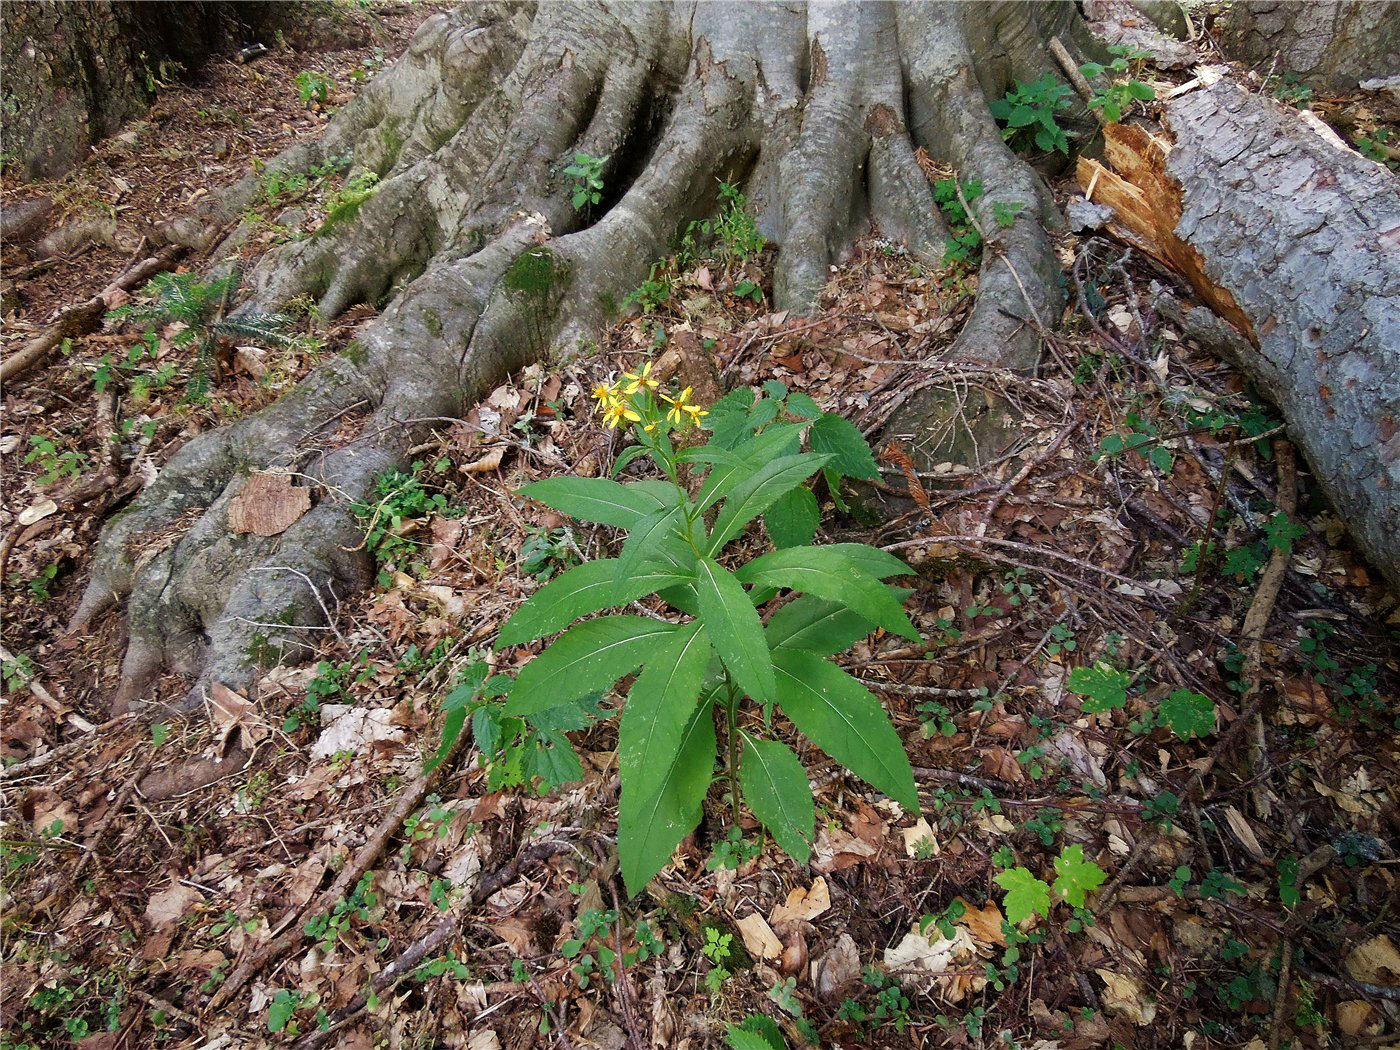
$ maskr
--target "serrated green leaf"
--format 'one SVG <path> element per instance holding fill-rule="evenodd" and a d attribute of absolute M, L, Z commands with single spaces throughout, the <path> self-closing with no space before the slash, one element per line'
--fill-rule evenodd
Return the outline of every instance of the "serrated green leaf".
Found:
<path fill-rule="evenodd" d="M 759 703 L 770 703 L 774 700 L 775 685 L 772 661 L 760 619 L 747 593 L 735 576 L 708 557 L 697 561 L 696 589 L 700 619 L 713 646 L 741 689 Z"/>
<path fill-rule="evenodd" d="M 1152 86 L 1138 81 L 1133 80 L 1128 82 L 1127 87 L 1128 93 L 1134 98 L 1141 101 L 1148 101 L 1156 98 L 1156 91 Z"/>
<path fill-rule="evenodd" d="M 814 539 L 819 522 L 820 514 L 816 498 L 808 487 L 800 486 L 780 497 L 764 514 L 764 522 L 770 538 L 776 547 L 781 548 L 810 545 Z"/>
<path fill-rule="evenodd" d="M 679 746 L 668 762 L 658 762 L 658 788 L 647 797 L 624 787 L 619 802 L 619 861 L 628 893 L 635 896 L 669 860 L 677 845 L 699 823 L 704 798 L 708 790 L 716 756 L 716 740 L 710 702 L 706 701 L 692 709 Z"/>
<path fill-rule="evenodd" d="M 760 1014 L 749 1014 L 739 1026 L 727 1025 L 726 1039 L 732 1050 L 786 1050 L 787 1045 L 777 1024 L 770 1018 Z"/>
<path fill-rule="evenodd" d="M 814 453 L 828 453 L 833 456 L 828 466 L 846 476 L 866 480 L 879 478 L 879 470 L 868 443 L 859 430 L 848 419 L 833 413 L 823 413 L 811 427 L 809 435 L 809 446 Z"/>
<path fill-rule="evenodd" d="M 1050 911 L 1049 886 L 1024 867 L 1016 867 L 998 873 L 993 880 L 1007 893 L 1002 904 L 1008 921 L 1015 925 L 1034 915 L 1048 916 Z"/>
<path fill-rule="evenodd" d="M 740 781 L 745 800 L 756 818 L 760 820 L 783 849 L 803 865 L 809 861 L 815 818 L 813 797 L 805 770 L 793 751 L 781 742 L 761 740 L 742 730 L 743 752 L 740 765 Z"/>
<path fill-rule="evenodd" d="M 498 638 L 498 646 L 521 644 L 561 630 L 580 617 L 608 608 L 619 606 L 662 589 L 683 584 L 693 578 L 667 569 L 648 567 L 628 576 L 620 585 L 616 579 L 617 560 L 597 559 L 568 570 L 548 583 L 516 610 L 501 629 Z"/>
<path fill-rule="evenodd" d="M 893 589 L 867 572 L 839 545 L 790 548 L 773 552 L 750 561 L 740 568 L 736 574 L 740 582 L 785 587 L 844 604 L 862 617 L 892 632 L 916 642 L 921 638 L 893 594 Z"/>
<path fill-rule="evenodd" d="M 850 675 L 815 653 L 796 649 L 780 649 L 773 652 L 779 705 L 794 725 L 826 753 L 874 787 L 890 796 L 911 812 L 919 812 L 917 788 L 904 746 L 879 700 Z"/>
<path fill-rule="evenodd" d="M 638 483 L 626 485 L 609 479 L 598 478 L 554 477 L 528 484 L 519 490 L 520 494 L 577 519 L 624 528 L 633 528 L 643 519 L 671 505 L 659 500 L 653 490 Z"/>
<path fill-rule="evenodd" d="M 678 629 L 673 624 L 632 615 L 619 615 L 599 618 L 579 624 L 564 633 L 545 651 L 525 665 L 515 682 L 505 709 L 507 714 L 520 716 L 555 707 L 590 693 L 606 691 L 620 678 L 634 670 Z"/>
<path fill-rule="evenodd" d="M 765 464 L 753 475 L 739 485 L 726 501 L 716 520 L 704 553 L 712 557 L 741 532 L 747 523 L 765 511 L 781 496 L 804 482 L 828 461 L 829 456 L 800 453 L 795 455 L 779 457 Z"/>
<path fill-rule="evenodd" d="M 1100 713 L 1123 707 L 1126 702 L 1126 691 L 1132 680 L 1130 672 L 1119 671 L 1101 660 L 1092 667 L 1080 667 L 1072 669 L 1065 685 L 1071 692 L 1086 697 L 1081 706 L 1084 713 Z"/>
<path fill-rule="evenodd" d="M 1086 860 L 1082 845 L 1075 844 L 1066 847 L 1054 861 L 1054 866 L 1057 876 L 1053 884 L 1054 890 L 1070 905 L 1077 908 L 1084 907 L 1086 894 L 1094 890 L 1106 880 L 1106 874 L 1096 863 Z"/>
<path fill-rule="evenodd" d="M 1168 726 L 1180 740 L 1206 736 L 1214 730 L 1217 714 L 1215 703 L 1208 696 L 1186 689 L 1177 689 L 1162 701 L 1159 707 L 1159 717 L 1161 724 Z"/>

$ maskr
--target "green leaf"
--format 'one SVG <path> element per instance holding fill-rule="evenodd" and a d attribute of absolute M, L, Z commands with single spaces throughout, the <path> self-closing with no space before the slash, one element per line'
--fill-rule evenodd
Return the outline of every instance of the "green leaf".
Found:
<path fill-rule="evenodd" d="M 801 424 L 782 424 L 768 427 L 764 432 L 744 440 L 732 451 L 704 448 L 695 450 L 691 458 L 714 463 L 696 498 L 697 507 L 702 512 L 728 496 L 738 485 L 752 477 L 776 458 L 796 454 L 802 428 Z"/>
<path fill-rule="evenodd" d="M 865 480 L 873 480 L 879 478 L 879 470 L 868 443 L 858 429 L 848 419 L 833 413 L 825 413 L 812 425 L 809 435 L 810 448 L 815 453 L 829 453 L 833 456 L 829 466 L 844 475 Z"/>
<path fill-rule="evenodd" d="M 1216 719 L 1216 706 L 1210 698 L 1200 693 L 1184 689 L 1177 689 L 1161 702 L 1159 709 L 1160 724 L 1167 725 L 1180 740 L 1206 736 L 1214 730 Z"/>
<path fill-rule="evenodd" d="M 625 485 L 609 479 L 598 478 L 555 477 L 528 484 L 519 490 L 520 494 L 580 520 L 631 529 L 645 518 L 673 505 L 658 499 L 653 491 L 636 484 Z"/>
<path fill-rule="evenodd" d="M 684 508 L 676 507 L 659 511 L 641 520 L 630 532 L 613 567 L 614 584 L 620 590 L 626 590 L 629 580 L 639 575 L 645 575 L 668 563 L 674 564 L 675 549 L 671 541 L 682 538 L 687 525 Z"/>
<path fill-rule="evenodd" d="M 726 1040 L 732 1050 L 786 1050 L 787 1044 L 776 1022 L 766 1016 L 759 1014 L 749 1014 L 739 1026 L 728 1025 L 726 1031 Z"/>
<path fill-rule="evenodd" d="M 1016 867 L 998 873 L 993 879 L 1006 893 L 1003 904 L 1007 920 L 1015 925 L 1034 915 L 1048 916 L 1050 911 L 1049 886 L 1024 867 Z"/>
<path fill-rule="evenodd" d="M 1024 105 L 1019 105 L 1012 108 L 1007 119 L 1008 126 L 1012 128 L 1019 128 L 1029 126 L 1036 121 L 1038 114 L 1035 108 Z"/>
<path fill-rule="evenodd" d="M 809 488 L 803 486 L 794 489 L 779 498 L 764 515 L 764 520 L 769 536 L 776 547 L 781 548 L 810 545 L 815 537 L 820 515 L 817 499 Z"/>
<path fill-rule="evenodd" d="M 611 477 L 615 477 L 631 462 L 646 455 L 650 450 L 648 446 L 638 444 L 627 447 L 615 460 L 610 472 Z"/>
<path fill-rule="evenodd" d="M 268 1008 L 268 1029 L 272 1032 L 280 1032 L 284 1030 L 300 1003 L 300 994 L 279 988 Z"/>
<path fill-rule="evenodd" d="M 811 595 L 801 595 L 778 610 L 772 617 L 766 629 L 770 649 L 775 651 L 781 647 L 804 650 L 822 655 L 830 655 L 843 651 L 875 630 L 875 625 L 839 603 L 827 601 Z"/>
<path fill-rule="evenodd" d="M 521 644 L 561 630 L 580 617 L 604 609 L 619 606 L 659 590 L 687 582 L 692 578 L 663 568 L 648 568 L 630 576 L 619 586 L 615 578 L 617 561 L 613 559 L 597 559 L 566 571 L 546 585 L 516 610 L 499 631 L 498 646 Z"/>
<path fill-rule="evenodd" d="M 1102 713 L 1112 709 L 1122 708 L 1126 702 L 1126 691 L 1132 680 L 1130 672 L 1119 671 L 1101 660 L 1092 667 L 1079 667 L 1072 670 L 1065 684 L 1070 691 L 1086 698 L 1081 706 L 1084 713 Z"/>
<path fill-rule="evenodd" d="M 699 822 L 715 762 L 716 740 L 710 702 L 703 702 L 693 709 L 682 733 L 680 745 L 668 761 L 657 761 L 658 786 L 652 794 L 645 796 L 624 786 L 619 803 L 619 858 L 625 884 L 630 895 L 636 895 L 670 859 L 677 845 Z"/>
<path fill-rule="evenodd" d="M 916 814 L 920 807 L 912 770 L 903 744 L 879 700 L 854 678 L 818 654 L 796 649 L 780 649 L 772 652 L 777 681 L 777 699 L 784 713 L 813 743 L 854 773 Z"/>
<path fill-rule="evenodd" d="M 696 586 L 700 619 L 715 649 L 741 689 L 759 703 L 772 703 L 776 691 L 772 661 L 760 619 L 747 593 L 735 576 L 708 557 L 697 561 Z"/>
<path fill-rule="evenodd" d="M 1084 908 L 1086 894 L 1101 885 L 1106 880 L 1106 873 L 1095 863 L 1085 859 L 1082 845 L 1075 844 L 1066 847 L 1053 863 L 1057 876 L 1053 884 L 1054 890 L 1073 907 Z"/>
<path fill-rule="evenodd" d="M 742 531 L 747 523 L 765 511 L 785 493 L 803 483 L 830 460 L 828 455 L 799 454 L 779 457 L 763 465 L 757 473 L 739 485 L 725 503 L 716 520 L 704 553 L 712 557 Z"/>
<path fill-rule="evenodd" d="M 895 576 L 914 575 L 914 570 L 899 558 L 887 552 L 866 544 L 854 543 L 837 543 L 827 545 L 823 548 L 839 553 L 852 563 L 870 575 L 880 580 Z"/>
<path fill-rule="evenodd" d="M 887 630 L 917 642 L 921 638 L 893 593 L 893 589 L 864 570 L 859 563 L 838 545 L 790 548 L 773 552 L 750 561 L 740 568 L 737 575 L 741 582 L 786 587 L 844 604 L 854 612 Z"/>
<path fill-rule="evenodd" d="M 780 742 L 760 740 L 742 731 L 743 753 L 740 765 L 740 780 L 745 800 L 752 811 L 789 855 L 804 865 L 809 861 L 815 818 L 813 798 L 805 769 L 790 748 Z"/>
<path fill-rule="evenodd" d="M 1128 93 L 1134 98 L 1141 101 L 1146 101 L 1156 99 L 1156 91 L 1152 86 L 1135 80 L 1130 80 L 1127 85 Z"/>
<path fill-rule="evenodd" d="M 1086 79 L 1093 79 L 1104 74 L 1105 68 L 1103 65 L 1096 62 L 1089 62 L 1080 66 L 1079 70 Z"/>
<path fill-rule="evenodd" d="M 551 730 L 539 732 L 534 746 L 525 757 L 524 767 L 527 780 L 538 777 L 546 789 L 553 790 L 565 784 L 579 782 L 583 776 L 581 763 L 572 745 L 563 733 Z"/>
<path fill-rule="evenodd" d="M 576 625 L 558 638 L 549 648 L 529 662 L 519 674 L 505 708 L 507 714 L 521 716 L 558 706 L 589 693 L 606 691 L 620 678 L 632 672 L 678 630 L 673 624 L 638 616 L 619 615 L 599 618 Z"/>

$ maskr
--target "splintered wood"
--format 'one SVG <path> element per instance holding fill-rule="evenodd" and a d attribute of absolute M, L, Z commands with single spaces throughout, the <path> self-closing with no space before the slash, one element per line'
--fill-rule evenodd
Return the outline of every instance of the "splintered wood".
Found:
<path fill-rule="evenodd" d="M 1256 346 L 1257 340 L 1251 323 L 1231 293 L 1208 278 L 1199 250 L 1175 234 L 1182 214 L 1182 187 L 1165 172 L 1170 144 L 1138 127 L 1120 124 L 1104 126 L 1105 154 L 1110 166 L 1083 156 L 1078 159 L 1076 176 L 1088 199 L 1112 208 L 1117 220 L 1109 225 L 1112 234 L 1146 253 L 1186 279 L 1201 299 Z"/>

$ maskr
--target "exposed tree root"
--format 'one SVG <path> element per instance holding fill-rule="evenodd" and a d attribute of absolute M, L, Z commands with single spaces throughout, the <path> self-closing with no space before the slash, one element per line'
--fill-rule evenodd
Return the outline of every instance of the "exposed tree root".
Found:
<path fill-rule="evenodd" d="M 303 631 L 325 618 L 318 590 L 339 595 L 366 585 L 371 568 L 354 511 L 384 471 L 403 464 L 429 418 L 456 415 L 509 372 L 607 319 L 687 221 L 711 212 L 720 179 L 745 184 L 767 236 L 778 244 L 774 296 L 779 307 L 806 310 L 817 303 L 830 268 L 873 221 L 920 257 L 938 258 L 946 232 L 914 155 L 917 146 L 987 189 L 971 207 L 986 238 L 978 303 L 947 359 L 1001 372 L 1031 369 L 1064 298 L 1045 225 L 1055 213 L 1036 174 L 1006 147 L 985 102 L 1013 77 L 1028 79 L 1051 67 L 1045 40 L 1086 41 L 1073 5 L 698 5 L 685 17 L 668 4 L 469 5 L 427 20 L 403 58 L 334 118 L 320 141 L 295 146 L 269 165 L 278 172 L 300 171 L 351 150 L 356 168 L 379 174 L 378 190 L 355 211 L 307 240 L 271 250 L 250 273 L 251 309 L 266 310 L 308 294 L 331 316 L 360 301 L 393 300 L 352 351 L 317 371 L 287 398 L 252 417 L 192 440 L 103 535 L 94 575 L 73 623 L 79 629 L 117 601 L 128 600 L 130 640 L 116 706 L 137 704 L 163 666 L 196 679 L 185 706 L 197 704 L 209 679 L 246 690 L 262 657 L 294 658 L 308 650 Z M 228 509 L 252 470 L 293 469 L 312 484 L 317 504 L 284 533 L 270 538 L 229 532 Z M 594 209 L 574 211 L 563 169 L 577 151 L 607 157 L 605 200 Z M 246 207 L 259 190 L 251 177 L 194 219 L 165 227 L 167 238 L 195 243 Z M 931 420 L 957 413 L 931 385 L 906 401 L 890 424 L 923 454 Z M 991 398 L 955 454 L 1004 449 L 1009 415 Z M 1021 210 L 1009 229 L 994 221 L 993 203 Z"/>

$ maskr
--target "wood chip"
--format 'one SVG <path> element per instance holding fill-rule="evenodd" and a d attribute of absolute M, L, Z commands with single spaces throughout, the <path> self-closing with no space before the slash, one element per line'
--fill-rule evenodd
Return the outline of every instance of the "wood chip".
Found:
<path fill-rule="evenodd" d="M 765 919 L 757 912 L 736 920 L 736 925 L 739 930 L 745 946 L 752 956 L 767 960 L 777 959 L 782 955 L 783 946 Z"/>

